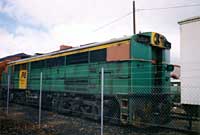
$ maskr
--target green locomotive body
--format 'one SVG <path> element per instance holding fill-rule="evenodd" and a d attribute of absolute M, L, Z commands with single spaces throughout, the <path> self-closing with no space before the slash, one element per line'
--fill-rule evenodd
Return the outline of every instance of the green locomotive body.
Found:
<path fill-rule="evenodd" d="M 169 111 L 170 98 L 170 71 L 174 68 L 169 63 L 169 52 L 171 45 L 164 36 L 154 32 L 149 32 L 137 34 L 132 36 L 100 43 L 96 43 L 60 51 L 50 53 L 16 61 L 10 62 L 8 66 L 8 73 L 3 73 L 2 83 L 7 85 L 7 76 L 9 73 L 11 77 L 10 84 L 10 88 L 12 101 L 23 104 L 30 105 L 38 105 L 40 85 L 40 74 L 42 71 L 42 106 L 45 108 L 64 113 L 69 113 L 79 115 L 85 115 L 99 120 L 100 113 L 101 73 L 101 68 L 104 67 L 104 113 L 109 121 L 118 120 L 123 123 L 128 124 L 133 124 L 139 121 L 153 121 L 152 118 L 156 121 L 157 117 L 163 118 L 162 122 L 166 121 L 168 116 L 164 117 L 161 113 L 167 110 Z M 8 88 L 3 87 L 4 91 Z"/>

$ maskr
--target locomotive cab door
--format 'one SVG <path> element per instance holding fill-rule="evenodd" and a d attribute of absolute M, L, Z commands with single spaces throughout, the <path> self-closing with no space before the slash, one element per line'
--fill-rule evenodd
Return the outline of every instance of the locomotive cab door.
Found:
<path fill-rule="evenodd" d="M 162 73 L 163 75 L 162 71 L 163 73 L 162 68 L 163 68 L 162 65 L 162 59 L 163 59 L 162 57 L 163 53 L 162 55 L 162 50 L 161 48 L 153 47 L 152 48 L 153 58 L 152 58 L 155 62 L 155 64 L 154 62 L 152 66 L 153 68 L 153 74 L 154 72 L 153 77 L 155 79 L 151 80 L 153 81 L 153 85 L 155 86 L 153 89 L 153 93 L 158 93 L 162 91 L 161 87 L 162 85 Z"/>
<path fill-rule="evenodd" d="M 28 74 L 27 69 L 27 64 L 25 63 L 26 64 L 21 64 L 20 66 L 19 79 L 19 89 L 27 89 L 27 72 Z"/>

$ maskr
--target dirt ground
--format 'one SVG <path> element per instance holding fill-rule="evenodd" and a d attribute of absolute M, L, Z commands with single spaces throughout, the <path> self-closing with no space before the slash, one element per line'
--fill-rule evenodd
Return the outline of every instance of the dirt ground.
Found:
<path fill-rule="evenodd" d="M 41 128 L 38 127 L 38 109 L 36 108 L 13 104 L 10 104 L 9 109 L 9 113 L 10 114 L 6 115 L 6 108 L 2 106 L 4 105 L 0 102 L 0 135 L 100 135 L 100 124 L 95 121 L 90 120 L 76 117 L 62 115 L 55 113 L 54 113 L 47 111 L 42 111 L 42 113 Z M 127 127 L 123 127 L 116 125 L 110 125 L 106 124 L 105 126 L 104 124 L 104 135 L 187 135 L 187 133 L 167 130 L 165 130 L 157 128 L 141 128 Z"/>

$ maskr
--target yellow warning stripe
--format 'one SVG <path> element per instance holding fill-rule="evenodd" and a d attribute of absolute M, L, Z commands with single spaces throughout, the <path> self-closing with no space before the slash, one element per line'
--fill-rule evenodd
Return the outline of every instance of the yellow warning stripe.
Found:
<path fill-rule="evenodd" d="M 164 44 L 161 40 L 160 42 L 160 39 L 157 39 L 156 38 L 156 34 L 158 34 L 161 38 L 161 36 L 164 37 L 162 35 L 155 32 L 152 32 L 151 35 L 151 44 L 152 46 L 156 46 L 161 48 L 165 48 L 164 45 Z M 161 43 L 157 44 L 156 45 L 156 40 L 159 40 L 159 42 Z"/>

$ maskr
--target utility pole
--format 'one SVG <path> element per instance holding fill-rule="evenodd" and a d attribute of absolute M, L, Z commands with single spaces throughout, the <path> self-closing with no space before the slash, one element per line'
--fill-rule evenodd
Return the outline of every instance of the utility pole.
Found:
<path fill-rule="evenodd" d="M 133 34 L 136 34 L 136 25 L 135 12 L 135 1 L 133 1 Z"/>

